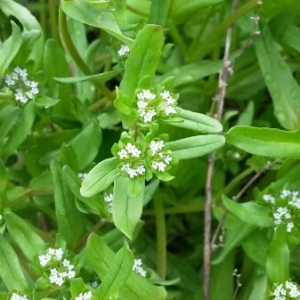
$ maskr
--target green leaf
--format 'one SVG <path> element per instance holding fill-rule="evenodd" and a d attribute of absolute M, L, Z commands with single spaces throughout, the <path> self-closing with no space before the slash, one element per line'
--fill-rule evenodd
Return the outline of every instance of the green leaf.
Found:
<path fill-rule="evenodd" d="M 100 82 L 105 82 L 115 77 L 118 73 L 119 72 L 113 71 L 108 71 L 108 72 L 92 75 L 87 76 L 73 77 L 54 77 L 55 80 L 61 83 L 66 83 L 68 84 L 81 82 L 90 81 L 97 83 Z"/>
<path fill-rule="evenodd" d="M 98 299 L 108 300 L 112 298 L 117 298 L 119 295 L 121 290 L 125 284 L 132 270 L 134 259 L 133 253 L 129 249 L 126 243 L 116 254 L 113 259 L 110 265 L 109 270 L 103 279 L 100 286 L 95 293 Z"/>
<path fill-rule="evenodd" d="M 57 161 L 53 161 L 51 164 L 51 170 L 53 178 L 54 186 L 54 194 L 55 210 L 58 226 L 58 231 L 66 241 L 70 248 L 76 247 L 82 238 L 85 233 L 85 224 L 84 219 L 82 215 L 77 209 L 75 204 L 75 200 L 73 195 L 64 181 L 62 174 L 61 167 Z"/>
<path fill-rule="evenodd" d="M 169 0 L 162 1 L 160 0 L 152 0 L 151 3 L 150 14 L 149 18 L 149 22 L 150 24 L 154 24 L 164 26 L 167 20 L 169 7 L 171 1 Z"/>
<path fill-rule="evenodd" d="M 36 98 L 35 98 L 34 102 L 37 107 L 46 108 L 48 108 L 56 105 L 60 100 L 58 99 L 54 99 L 47 96 L 41 96 Z"/>
<path fill-rule="evenodd" d="M 113 202 L 113 220 L 116 227 L 131 239 L 132 239 L 135 228 L 139 221 L 142 214 L 143 203 L 144 191 L 144 186 L 139 186 L 138 190 L 141 192 L 136 197 L 132 197 L 128 195 L 128 190 L 130 186 L 130 179 L 121 177 L 116 180 L 114 185 Z"/>
<path fill-rule="evenodd" d="M 300 127 L 300 105 L 299 101 L 300 95 L 300 88 L 296 80 L 295 80 L 289 67 L 280 55 L 278 48 L 267 26 L 264 26 L 262 32 L 258 37 L 255 43 L 255 47 L 260 67 L 264 76 L 265 82 L 272 97 L 275 109 L 274 113 L 281 125 L 288 130 L 294 130 Z"/>
<path fill-rule="evenodd" d="M 1 211 L 5 206 L 6 208 L 7 202 L 6 190 L 7 184 L 7 178 L 6 169 L 5 165 L 1 159 L 0 160 L 0 175 L 1 173 L 0 180 L 0 207 Z"/>
<path fill-rule="evenodd" d="M 61 5 L 62 9 L 66 15 L 90 26 L 103 29 L 105 31 L 123 42 L 130 45 L 133 41 L 129 38 L 123 35 L 118 26 L 113 16 L 110 12 L 106 11 L 100 11 L 93 6 L 84 1 L 78 0 L 62 0 Z"/>
<path fill-rule="evenodd" d="M 70 291 L 72 296 L 76 299 L 75 297 L 79 295 L 82 291 L 86 289 L 85 283 L 84 282 L 82 278 L 75 278 L 71 280 L 70 281 Z"/>
<path fill-rule="evenodd" d="M 5 236 L 0 235 L 0 271 L 1 269 L 0 275 L 8 290 L 11 291 L 15 290 L 22 291 L 29 288 L 27 281 L 23 273 L 18 257 L 11 246 L 4 237 Z"/>
<path fill-rule="evenodd" d="M 173 0 L 175 1 L 171 1 L 170 16 L 170 17 L 178 23 L 182 23 L 186 21 L 199 12 L 199 10 L 207 6 L 214 5 L 223 1 L 225 0 L 192 0 L 188 1 L 184 0 Z"/>
<path fill-rule="evenodd" d="M 132 115 L 134 112 L 134 101 L 120 90 L 117 86 L 116 89 L 117 96 L 114 102 L 114 106 L 122 113 L 128 115 Z"/>
<path fill-rule="evenodd" d="M 1 107 L 0 114 L 0 147 L 2 147 L 5 138 L 8 132 L 10 131 L 17 121 L 23 109 L 15 107 L 11 105 L 6 105 L 3 107 Z"/>
<path fill-rule="evenodd" d="M 88 166 L 94 159 L 98 153 L 100 147 L 102 142 L 102 131 L 98 123 L 94 121 L 89 124 L 72 140 L 70 144 L 73 148 L 77 156 L 79 170 L 81 170 Z"/>
<path fill-rule="evenodd" d="M 277 129 L 269 128 L 259 128 L 247 126 L 235 126 L 228 131 L 225 135 L 227 141 L 231 144 L 243 150 L 252 154 L 277 158 L 300 158 L 300 145 L 299 141 L 300 137 L 300 132 L 296 131 L 290 132 Z"/>
<path fill-rule="evenodd" d="M 84 203 L 87 207 L 91 208 L 93 212 L 99 214 L 103 210 L 103 206 L 99 200 L 99 197 L 95 196 L 91 198 L 87 198 L 83 197 L 80 193 L 81 180 L 77 177 L 79 176 L 73 172 L 68 166 L 64 166 L 62 170 L 62 173 L 66 183 L 73 194 L 80 202 Z"/>
<path fill-rule="evenodd" d="M 214 151 L 221 147 L 225 144 L 225 140 L 224 136 L 220 135 L 203 135 L 201 136 L 195 136 L 167 143 L 168 147 L 172 152 L 172 154 L 180 160 L 183 159 L 188 159 L 197 157 L 205 155 Z"/>
<path fill-rule="evenodd" d="M 260 205 L 254 202 L 238 203 L 229 199 L 224 195 L 222 195 L 222 199 L 225 206 L 228 210 L 243 221 L 250 224 L 256 225 L 260 227 L 270 227 L 274 226 L 273 218 L 271 216 L 271 212 L 272 212 L 271 208 Z"/>
<path fill-rule="evenodd" d="M 237 218 L 234 218 L 231 223 L 232 223 L 231 226 L 225 226 L 227 230 L 226 231 L 225 239 L 224 244 L 221 251 L 216 258 L 212 260 L 212 264 L 218 264 L 224 260 L 231 251 L 231 250 L 240 245 L 243 240 L 254 230 L 257 228 L 256 226 L 249 224 L 246 223 Z"/>
<path fill-rule="evenodd" d="M 273 283 L 281 283 L 289 279 L 290 251 L 287 242 L 287 237 L 286 226 L 278 226 L 274 232 L 274 236 L 269 246 L 267 254 L 266 266 L 266 270 L 267 276 L 269 281 Z"/>
<path fill-rule="evenodd" d="M 71 96 L 73 94 L 72 87 L 69 85 L 58 84 L 54 78 L 57 77 L 69 77 L 69 68 L 64 53 L 55 40 L 49 39 L 45 45 L 45 50 L 44 54 L 43 61 L 48 87 L 53 98 L 57 98 L 56 93 L 58 92 L 59 103 L 55 107 L 54 114 L 64 115 L 62 116 L 72 118 L 74 114 L 74 107 L 73 102 Z"/>
<path fill-rule="evenodd" d="M 6 157 L 10 156 L 17 148 L 26 138 L 30 131 L 34 121 L 35 117 L 35 110 L 34 101 L 30 101 L 25 107 L 23 111 L 20 116 L 19 120 L 17 122 L 16 127 L 9 137 L 8 138 L 2 149 L 0 150 L 1 156 Z"/>
<path fill-rule="evenodd" d="M 199 113 L 197 113 L 179 108 L 177 108 L 177 116 L 179 117 L 172 118 L 165 121 L 163 122 L 177 127 L 185 128 L 203 133 L 219 133 L 221 132 L 223 128 L 221 123 L 215 119 L 206 115 Z"/>
<path fill-rule="evenodd" d="M 145 180 L 144 176 L 138 176 L 140 177 L 136 177 L 129 180 L 129 183 L 127 193 L 129 197 L 137 197 L 142 193 L 144 193 L 145 185 Z"/>
<path fill-rule="evenodd" d="M 165 300 L 167 296 L 164 288 L 155 286 L 150 284 L 148 280 L 138 275 L 132 272 L 127 280 L 126 285 L 121 289 L 120 294 L 124 300 Z M 109 272 L 111 263 L 114 258 L 114 253 L 103 241 L 100 237 L 93 233 L 92 233 L 89 238 L 87 242 L 87 261 L 90 267 L 95 270 L 101 280 L 105 277 L 105 275 Z"/>
<path fill-rule="evenodd" d="M 150 82 L 154 75 L 156 70 L 157 65 L 159 61 L 161 50 L 163 43 L 163 32 L 161 26 L 151 25 L 146 25 L 138 34 L 134 43 L 132 47 L 128 58 L 126 62 L 126 66 L 124 76 L 120 87 L 123 93 L 125 93 L 128 97 L 133 99 L 135 95 L 135 90 L 139 87 L 139 83 L 145 78 L 143 77 L 149 76 Z"/>
<path fill-rule="evenodd" d="M 300 52 L 300 30 L 297 26 L 291 25 L 284 31 L 282 38 L 281 36 L 281 41 L 293 48 L 299 52 Z"/>
<path fill-rule="evenodd" d="M 118 159 L 114 157 L 109 159 L 104 160 L 95 166 L 88 174 L 85 178 L 82 183 L 82 188 L 81 186 L 80 193 L 85 197 L 90 197 L 105 190 L 107 188 L 118 178 L 120 177 L 120 173 L 117 168 L 118 164 Z"/>
<path fill-rule="evenodd" d="M 7 228 L 10 235 L 14 241 L 22 251 L 23 253 L 30 262 L 33 262 L 36 257 L 42 253 L 43 253 L 46 248 L 46 244 L 40 237 L 37 233 L 35 233 L 31 227 L 22 219 L 13 213 L 9 212 L 4 215 Z"/>
<path fill-rule="evenodd" d="M 13 22 L 11 22 L 12 26 L 12 35 L 5 41 L 0 49 L 0 76 L 4 76 L 10 64 L 18 52 L 21 46 L 22 42 L 22 37 L 21 32 L 18 26 Z M 1 8 L 1 3 L 0 6 Z"/>
<path fill-rule="evenodd" d="M 267 299 L 269 295 L 268 284 L 267 278 L 265 274 L 261 274 L 260 270 L 259 269 L 253 273 L 256 275 L 254 276 L 253 287 L 251 293 L 249 297 L 249 300 L 263 300 Z"/>
<path fill-rule="evenodd" d="M 6 16 L 13 16 L 23 25 L 23 30 L 29 32 L 31 31 L 40 32 L 40 38 L 36 40 L 35 44 L 32 47 L 32 51 L 29 60 L 35 61 L 35 69 L 36 71 L 40 70 L 42 62 L 43 54 L 44 41 L 43 32 L 39 23 L 35 17 L 30 13 L 30 11 L 20 4 L 14 1 L 8 0 L 0 0 L 0 8 Z M 11 49 L 13 51 L 14 47 L 17 47 L 17 45 L 13 45 Z"/>

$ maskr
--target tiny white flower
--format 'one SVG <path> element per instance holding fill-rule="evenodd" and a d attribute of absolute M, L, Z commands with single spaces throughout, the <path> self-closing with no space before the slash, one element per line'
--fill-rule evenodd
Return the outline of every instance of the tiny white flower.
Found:
<path fill-rule="evenodd" d="M 287 225 L 287 232 L 291 232 L 293 227 L 294 227 L 294 226 L 293 222 L 289 222 Z"/>
<path fill-rule="evenodd" d="M 160 93 L 160 94 L 164 100 L 168 100 L 169 97 L 171 97 L 170 92 L 166 90 Z"/>
<path fill-rule="evenodd" d="M 27 295 L 24 295 L 22 296 L 16 293 L 13 293 L 11 296 L 10 300 L 28 300 Z"/>
<path fill-rule="evenodd" d="M 157 114 L 155 110 L 154 109 L 150 109 L 143 117 L 144 122 L 147 123 L 152 122 L 153 119 L 156 114 Z"/>
<path fill-rule="evenodd" d="M 148 105 L 149 104 L 145 101 L 138 101 L 137 104 L 138 108 L 143 109 L 145 109 Z"/>
<path fill-rule="evenodd" d="M 110 194 L 106 194 L 104 197 L 105 202 L 109 203 L 113 201 L 113 195 L 111 192 Z"/>
<path fill-rule="evenodd" d="M 144 277 L 146 277 L 146 272 L 143 268 L 142 266 L 142 262 L 141 259 L 134 259 L 134 264 L 132 269 L 141 276 Z"/>
<path fill-rule="evenodd" d="M 86 178 L 87 174 L 88 173 L 78 173 L 78 177 L 82 180 L 84 180 Z"/>
<path fill-rule="evenodd" d="M 143 166 L 145 165 L 139 165 L 136 170 L 136 172 L 140 175 L 144 174 L 146 171 L 145 167 Z"/>
<path fill-rule="evenodd" d="M 75 296 L 75 300 L 90 300 L 92 297 L 92 292 L 91 291 L 84 293 L 80 293 L 76 298 Z"/>
<path fill-rule="evenodd" d="M 275 203 L 275 199 L 272 195 L 268 194 L 264 194 L 266 195 L 263 195 L 263 200 L 268 203 L 274 204 Z"/>
<path fill-rule="evenodd" d="M 172 115 L 170 114 L 175 114 L 176 112 L 175 108 L 172 106 L 167 106 L 167 108 L 165 110 L 165 114 L 168 116 Z"/>
<path fill-rule="evenodd" d="M 48 253 L 44 255 L 40 255 L 38 256 L 40 264 L 42 267 L 46 266 L 51 260 L 51 255 L 49 255 Z"/>
<path fill-rule="evenodd" d="M 126 157 L 128 153 L 125 149 L 122 149 L 118 152 L 118 156 L 122 159 L 126 158 Z"/>
<path fill-rule="evenodd" d="M 118 51 L 118 55 L 121 56 L 125 56 L 128 52 L 129 54 L 130 50 L 128 46 L 124 44 L 125 45 L 121 45 L 120 49 Z"/>
<path fill-rule="evenodd" d="M 172 157 L 169 155 L 168 155 L 164 158 L 164 162 L 168 165 L 172 160 Z"/>
<path fill-rule="evenodd" d="M 156 97 L 156 95 L 149 90 L 143 90 L 137 94 L 137 98 L 140 100 L 154 100 Z"/>

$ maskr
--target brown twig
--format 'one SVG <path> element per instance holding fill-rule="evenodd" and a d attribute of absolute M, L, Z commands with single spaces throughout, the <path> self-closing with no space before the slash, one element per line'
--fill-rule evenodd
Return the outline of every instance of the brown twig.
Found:
<path fill-rule="evenodd" d="M 214 171 L 214 166 L 216 157 L 216 153 L 209 154 L 208 163 L 208 167 L 206 185 L 205 219 L 204 240 L 204 275 L 203 290 L 204 300 L 210 300 L 210 294 L 209 290 L 210 286 L 210 272 L 211 250 L 211 245 L 210 241 L 211 237 L 211 217 L 212 195 L 212 186 Z M 218 93 L 214 98 L 217 102 L 218 100 L 216 119 L 220 121 L 222 117 L 228 77 L 229 77 L 231 69 L 231 65 L 229 59 L 230 48 L 232 37 L 232 25 L 227 30 L 225 43 L 225 47 L 223 61 L 223 65 L 219 75 Z M 238 0 L 233 0 L 231 13 L 234 13 L 238 4 Z"/>

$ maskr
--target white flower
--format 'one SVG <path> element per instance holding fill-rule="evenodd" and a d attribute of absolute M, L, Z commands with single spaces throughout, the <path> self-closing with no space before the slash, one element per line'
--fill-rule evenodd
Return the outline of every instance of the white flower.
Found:
<path fill-rule="evenodd" d="M 113 201 L 113 195 L 111 192 L 110 194 L 106 194 L 104 197 L 105 202 L 107 202 L 108 203 Z"/>
<path fill-rule="evenodd" d="M 274 204 L 275 203 L 275 199 L 272 195 L 268 194 L 264 194 L 266 195 L 263 195 L 263 200 L 268 203 Z"/>
<path fill-rule="evenodd" d="M 143 164 L 138 165 L 136 169 L 132 168 L 131 168 L 129 164 L 126 163 L 122 165 L 121 170 L 125 171 L 131 179 L 138 176 L 144 174 L 146 170 Z"/>
<path fill-rule="evenodd" d="M 121 56 L 125 56 L 128 52 L 129 54 L 130 50 L 128 46 L 124 44 L 123 44 L 118 51 L 118 55 Z"/>
<path fill-rule="evenodd" d="M 16 293 L 13 293 L 11 296 L 10 300 L 28 300 L 27 296 L 25 295 L 21 296 Z"/>
<path fill-rule="evenodd" d="M 149 147 L 151 151 L 152 156 L 153 156 L 158 152 L 162 150 L 165 146 L 165 144 L 163 140 L 156 140 L 158 141 L 152 140 Z"/>
<path fill-rule="evenodd" d="M 92 292 L 91 291 L 84 293 L 80 293 L 76 298 L 75 296 L 75 300 L 90 300 L 92 297 Z"/>
<path fill-rule="evenodd" d="M 164 158 L 164 162 L 168 165 L 172 160 L 172 157 L 169 155 L 168 155 Z"/>
<path fill-rule="evenodd" d="M 287 232 L 291 232 L 293 227 L 294 227 L 294 226 L 293 222 L 289 222 L 287 225 Z"/>
<path fill-rule="evenodd" d="M 148 105 L 148 103 L 144 101 L 138 101 L 137 104 L 138 108 L 143 109 L 145 109 Z"/>
<path fill-rule="evenodd" d="M 137 94 L 137 98 L 140 100 L 154 100 L 156 97 L 156 95 L 149 90 L 143 90 Z"/>
<path fill-rule="evenodd" d="M 86 178 L 87 174 L 88 173 L 78 173 L 78 177 L 82 180 L 84 180 Z"/>
<path fill-rule="evenodd" d="M 155 110 L 156 109 L 150 109 L 148 112 L 147 111 L 143 117 L 144 122 L 147 123 L 152 122 L 153 119 L 157 114 Z"/>
<path fill-rule="evenodd" d="M 45 255 L 39 255 L 38 259 L 39 258 L 40 265 L 43 267 L 47 265 L 51 260 L 51 254 L 50 256 L 47 252 Z"/>
<path fill-rule="evenodd" d="M 118 156 L 122 159 L 126 158 L 126 157 L 128 153 L 125 149 L 122 149 L 118 152 Z"/>
<path fill-rule="evenodd" d="M 169 100 L 167 99 L 171 97 L 171 96 L 169 91 L 166 90 L 160 93 L 160 94 L 164 100 Z"/>
<path fill-rule="evenodd" d="M 300 292 L 298 286 L 295 284 L 289 281 L 286 281 L 285 283 L 277 285 L 277 286 L 273 292 L 274 300 L 284 300 L 292 298 L 292 299 L 296 299 L 300 296 Z"/>
<path fill-rule="evenodd" d="M 140 175 L 144 174 L 146 171 L 145 167 L 143 166 L 145 165 L 139 165 L 136 170 L 136 172 Z"/>
<path fill-rule="evenodd" d="M 153 169 L 158 170 L 156 171 L 164 172 L 167 166 L 168 165 L 163 162 L 157 161 L 153 161 L 152 164 Z"/>
<path fill-rule="evenodd" d="M 142 267 L 142 263 L 141 259 L 134 259 L 134 264 L 132 269 L 141 276 L 144 277 L 146 276 L 146 272 Z"/>
<path fill-rule="evenodd" d="M 167 108 L 165 110 L 165 114 L 168 116 L 172 114 L 175 114 L 176 112 L 175 108 L 172 106 L 167 106 Z"/>

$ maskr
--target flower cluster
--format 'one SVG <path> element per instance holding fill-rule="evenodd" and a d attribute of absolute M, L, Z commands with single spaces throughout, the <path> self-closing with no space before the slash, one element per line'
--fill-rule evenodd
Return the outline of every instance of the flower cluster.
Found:
<path fill-rule="evenodd" d="M 140 276 L 145 277 L 146 277 L 146 270 L 143 269 L 142 264 L 142 260 L 140 259 L 134 259 L 134 264 L 132 270 L 139 274 Z"/>
<path fill-rule="evenodd" d="M 118 152 L 118 156 L 122 162 L 121 165 L 121 170 L 122 170 L 127 173 L 127 175 L 131 178 L 137 177 L 144 174 L 146 170 L 144 165 L 141 160 L 142 158 L 142 152 L 140 148 L 136 145 L 133 144 L 129 142 L 129 143 L 125 144 Z"/>
<path fill-rule="evenodd" d="M 151 153 L 151 166 L 155 171 L 160 172 L 165 172 L 166 169 L 172 160 L 172 157 L 164 151 L 165 145 L 164 141 L 159 139 L 155 140 L 152 140 L 149 145 L 149 149 Z"/>
<path fill-rule="evenodd" d="M 166 90 L 157 95 L 153 93 L 149 90 L 143 90 L 137 93 L 137 108 L 138 114 L 141 120 L 145 123 L 149 123 L 153 122 L 156 116 L 164 117 L 168 117 L 176 113 L 175 107 L 176 105 L 176 100 L 171 96 L 170 92 Z"/>
<path fill-rule="evenodd" d="M 28 300 L 28 297 L 25 295 L 21 296 L 16 293 L 13 293 L 11 296 L 10 300 Z"/>
<path fill-rule="evenodd" d="M 265 203 L 267 203 L 273 207 L 273 215 L 275 227 L 275 231 L 278 226 L 282 224 L 286 224 L 287 232 L 291 232 L 295 225 L 293 221 L 295 215 L 299 213 L 300 207 L 300 198 L 298 198 L 299 194 L 297 191 L 293 191 L 285 189 L 283 189 L 280 194 L 278 198 L 275 198 L 272 194 L 267 194 L 263 195 L 263 199 Z"/>
<path fill-rule="evenodd" d="M 91 300 L 92 296 L 93 296 L 91 291 L 89 291 L 85 293 L 80 293 L 76 298 L 75 296 L 75 300 Z"/>
<path fill-rule="evenodd" d="M 110 213 L 112 213 L 113 201 L 113 194 L 111 193 L 107 194 L 104 195 L 104 200 L 107 204 L 109 214 Z"/>
<path fill-rule="evenodd" d="M 277 285 L 273 293 L 274 299 L 275 300 L 282 300 L 295 299 L 299 299 L 300 295 L 300 291 L 297 285 L 289 281 L 286 281 L 285 283 Z"/>
<path fill-rule="evenodd" d="M 120 57 L 124 56 L 130 52 L 130 50 L 128 46 L 124 44 L 122 45 L 121 46 L 119 50 L 118 49 L 118 54 Z"/>
<path fill-rule="evenodd" d="M 32 99 L 39 93 L 38 84 L 37 82 L 29 80 L 28 77 L 28 73 L 26 69 L 22 69 L 19 67 L 15 67 L 13 72 L 5 76 L 5 83 L 10 89 L 14 90 L 15 100 L 20 102 L 23 104 L 27 103 L 28 101 Z"/>
<path fill-rule="evenodd" d="M 47 267 L 49 270 L 50 276 L 49 274 L 49 279 L 50 283 L 57 284 L 55 285 L 61 286 L 63 285 L 66 279 L 70 279 L 75 277 L 74 265 L 72 265 L 70 261 L 67 259 L 63 259 L 64 251 L 60 248 L 56 249 L 52 248 L 49 248 L 46 254 L 41 255 L 40 254 L 38 258 L 41 266 L 43 267 Z"/>

